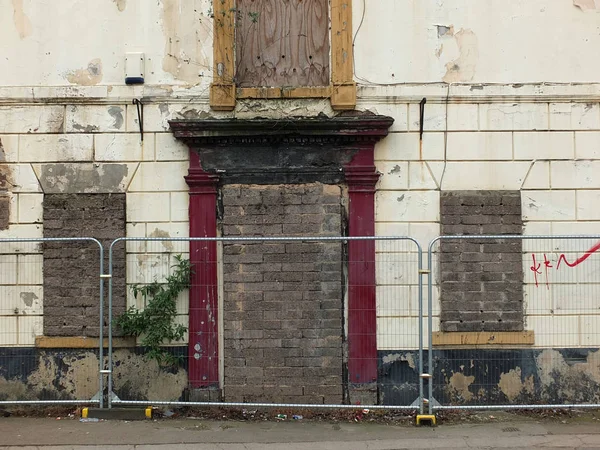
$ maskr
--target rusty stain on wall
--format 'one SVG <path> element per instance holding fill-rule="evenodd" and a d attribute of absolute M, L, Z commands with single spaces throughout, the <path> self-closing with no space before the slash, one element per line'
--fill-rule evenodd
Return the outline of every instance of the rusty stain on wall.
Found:
<path fill-rule="evenodd" d="M 32 34 L 32 26 L 31 22 L 24 12 L 23 4 L 23 0 L 12 0 L 13 10 L 14 10 L 13 17 L 15 26 L 18 32 L 21 39 L 24 39 Z"/>
<path fill-rule="evenodd" d="M 466 376 L 460 372 L 455 372 L 450 378 L 448 382 L 447 388 L 451 393 L 451 397 L 458 397 L 464 401 L 468 401 L 472 399 L 474 394 L 469 390 L 470 385 L 475 381 L 475 376 Z"/>
<path fill-rule="evenodd" d="M 462 82 L 471 81 L 474 77 L 479 57 L 478 42 L 477 36 L 469 29 L 462 29 L 453 35 L 457 43 L 459 51 L 459 57 L 456 59 L 446 64 L 447 71 L 442 80 L 447 83 Z"/>
<path fill-rule="evenodd" d="M 163 70 L 171 74 L 177 79 L 192 85 L 198 84 L 201 80 L 201 72 L 210 71 L 208 51 L 212 49 L 209 28 L 202 25 L 200 13 L 194 3 L 187 0 L 162 0 L 162 26 L 165 39 L 165 54 L 163 60 Z"/>
<path fill-rule="evenodd" d="M 600 9 L 600 0 L 573 0 L 573 4 L 574 6 L 579 8 L 584 11 L 589 10 L 593 10 Z"/>
<path fill-rule="evenodd" d="M 85 86 L 91 86 L 96 85 L 101 82 L 103 77 L 102 66 L 102 61 L 97 58 L 92 60 L 91 60 L 86 68 L 73 71 L 67 74 L 66 77 L 70 83 Z"/>
<path fill-rule="evenodd" d="M 119 11 L 122 12 L 126 9 L 127 5 L 127 0 L 113 0 L 113 1 L 116 5 Z"/>

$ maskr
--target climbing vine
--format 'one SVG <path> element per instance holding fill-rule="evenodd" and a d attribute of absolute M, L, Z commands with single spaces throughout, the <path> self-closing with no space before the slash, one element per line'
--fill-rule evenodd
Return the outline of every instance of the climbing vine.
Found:
<path fill-rule="evenodd" d="M 162 366 L 173 366 L 180 360 L 165 349 L 162 344 L 182 341 L 187 330 L 185 326 L 174 322 L 177 314 L 176 305 L 176 299 L 181 293 L 190 287 L 190 278 L 192 271 L 190 262 L 179 255 L 175 256 L 176 262 L 172 267 L 172 272 L 162 284 L 156 281 L 148 285 L 132 285 L 131 289 L 135 297 L 141 296 L 144 302 L 145 308 L 139 311 L 134 305 L 126 310 L 121 316 L 117 318 L 116 325 L 122 330 L 124 334 L 130 336 L 141 337 L 141 345 L 147 349 L 146 358 L 154 359 Z"/>

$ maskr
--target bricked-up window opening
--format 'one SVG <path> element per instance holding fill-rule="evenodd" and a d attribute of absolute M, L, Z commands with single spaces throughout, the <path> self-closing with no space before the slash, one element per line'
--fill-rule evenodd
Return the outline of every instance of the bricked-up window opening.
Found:
<path fill-rule="evenodd" d="M 235 53 L 236 61 L 235 82 L 238 87 L 292 87 L 325 86 L 330 84 L 329 0 L 237 0 L 235 28 Z"/>
<path fill-rule="evenodd" d="M 458 240 L 448 239 L 440 241 L 441 330 L 446 332 L 459 331 L 520 331 L 524 330 L 523 293 L 522 241 L 518 239 L 480 239 Z M 442 191 L 440 203 L 442 235 L 522 235 L 521 197 L 519 191 Z"/>
<path fill-rule="evenodd" d="M 98 248 L 87 244 L 47 243 L 43 244 L 44 336 L 84 336 L 97 337 L 99 333 L 99 265 Z M 44 238 L 96 237 L 106 249 L 114 239 L 125 235 L 125 194 L 45 194 L 43 204 Z M 124 245 L 115 248 L 113 259 L 113 279 L 114 311 L 116 317 L 125 310 L 125 260 Z M 105 252 L 104 268 L 106 272 L 108 265 L 108 252 Z M 104 324 L 108 322 L 108 311 L 105 307 Z"/>

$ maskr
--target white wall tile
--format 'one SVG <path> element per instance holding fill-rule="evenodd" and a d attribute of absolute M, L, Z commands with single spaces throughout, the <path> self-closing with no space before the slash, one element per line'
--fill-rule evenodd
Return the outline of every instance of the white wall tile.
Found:
<path fill-rule="evenodd" d="M 156 133 L 156 160 L 161 161 L 189 161 L 189 147 L 181 141 L 175 138 L 172 133 Z"/>
<path fill-rule="evenodd" d="M 135 174 L 128 188 L 128 192 L 141 192 L 188 191 L 188 187 L 184 178 L 188 171 L 189 166 L 187 162 L 142 162 Z"/>
<path fill-rule="evenodd" d="M 558 130 L 571 130 L 594 129 L 600 129 L 600 109 L 598 103 L 550 103 L 550 128 Z"/>
<path fill-rule="evenodd" d="M 481 130 L 548 130 L 548 115 L 547 104 L 543 103 L 496 103 L 492 104 L 479 104 L 479 125 Z"/>
<path fill-rule="evenodd" d="M 523 219 L 526 220 L 545 221 L 566 220 L 574 220 L 576 216 L 576 210 L 575 191 L 570 190 L 566 191 L 556 190 L 558 191 L 531 191 L 523 190 L 521 192 Z"/>
<path fill-rule="evenodd" d="M 396 161 L 419 160 L 443 160 L 444 156 L 445 140 L 444 133 L 430 132 L 423 134 L 423 138 L 422 149 L 419 139 L 419 133 L 391 133 L 385 138 L 376 144 L 375 149 L 375 160 L 380 161 Z"/>
<path fill-rule="evenodd" d="M 449 162 L 446 166 L 441 186 L 442 190 L 520 190 L 530 166 L 529 162 L 502 162 Z"/>
<path fill-rule="evenodd" d="M 381 174 L 377 188 L 379 190 L 404 190 L 408 189 L 409 179 L 408 166 L 408 162 L 395 161 L 397 162 L 377 162 L 376 165 L 377 169 Z"/>
<path fill-rule="evenodd" d="M 19 223 L 41 223 L 43 219 L 43 194 L 27 194 L 23 193 L 18 195 L 18 219 Z"/>
<path fill-rule="evenodd" d="M 446 128 L 446 105 L 439 103 L 428 103 L 425 105 L 423 129 L 426 131 L 444 131 Z M 420 131 L 420 103 L 411 103 L 409 106 L 409 131 Z"/>
<path fill-rule="evenodd" d="M 124 132 L 126 129 L 126 107 L 123 105 L 68 105 L 66 111 L 66 133 L 92 133 L 115 132 Z"/>
<path fill-rule="evenodd" d="M 65 107 L 59 105 L 37 106 L 11 106 L 0 106 L 0 134 L 5 133 L 58 133 L 63 132 L 65 111 Z"/>
<path fill-rule="evenodd" d="M 448 130 L 467 130 L 474 131 L 478 130 L 478 122 L 479 118 L 478 113 L 478 104 L 448 104 L 448 108 L 447 112 L 448 116 Z"/>
<path fill-rule="evenodd" d="M 511 160 L 513 156 L 512 141 L 512 132 L 457 132 L 455 133 L 448 133 L 447 140 L 447 159 L 468 161 L 473 160 Z"/>
<path fill-rule="evenodd" d="M 412 190 L 437 189 L 438 186 L 426 162 L 410 162 L 408 166 L 409 180 L 409 184 L 408 188 Z"/>
<path fill-rule="evenodd" d="M 439 191 L 380 191 L 376 193 L 376 221 L 381 222 L 435 222 L 439 220 Z"/>
<path fill-rule="evenodd" d="M 189 218 L 189 196 L 188 192 L 174 192 L 170 193 L 171 199 L 170 220 L 174 222 L 186 222 Z"/>
<path fill-rule="evenodd" d="M 530 169 L 522 186 L 523 189 L 550 189 L 550 161 L 534 161 Z"/>
<path fill-rule="evenodd" d="M 575 144 L 573 132 L 514 132 L 514 157 L 516 160 L 563 159 L 574 159 L 574 150 Z"/>
<path fill-rule="evenodd" d="M 62 134 L 48 135 L 27 134 L 19 136 L 19 162 L 58 162 L 91 161 L 93 158 L 93 136 L 84 134 Z"/>
<path fill-rule="evenodd" d="M 18 135 L 0 135 L 0 146 L 2 149 L 0 152 L 0 162 L 4 161 L 9 162 L 18 162 L 18 153 L 19 139 Z"/>
<path fill-rule="evenodd" d="M 110 133 L 103 133 L 95 135 L 95 161 L 131 161 L 154 160 L 154 134 L 148 133 L 144 133 L 144 141 L 142 142 L 139 134 L 135 133 L 120 134 Z"/>
<path fill-rule="evenodd" d="M 526 321 L 526 330 L 534 330 L 535 340 L 534 347 L 570 347 L 579 345 L 579 318 L 576 316 L 527 316 Z"/>
<path fill-rule="evenodd" d="M 551 183 L 552 189 L 581 189 L 600 188 L 600 176 L 598 176 L 600 168 L 600 161 L 553 161 L 550 163 Z"/>
<path fill-rule="evenodd" d="M 128 193 L 126 202 L 127 206 L 127 222 L 164 222 L 170 220 L 170 193 L 164 192 L 162 193 Z"/>
<path fill-rule="evenodd" d="M 600 191 L 592 190 L 577 190 L 577 220 L 600 220 L 600 208 L 598 208 L 600 200 Z"/>
<path fill-rule="evenodd" d="M 594 131 L 583 131 L 579 132 L 575 132 L 575 143 L 576 159 L 600 159 L 600 132 Z"/>

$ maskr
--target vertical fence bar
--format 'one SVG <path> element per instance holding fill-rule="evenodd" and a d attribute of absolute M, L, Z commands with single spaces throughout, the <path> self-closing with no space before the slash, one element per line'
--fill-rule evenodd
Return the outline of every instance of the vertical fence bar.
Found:
<path fill-rule="evenodd" d="M 423 378 L 424 371 L 423 362 L 424 364 L 423 346 L 424 348 L 423 329 L 423 279 L 422 281 L 423 273 L 423 265 L 422 250 L 419 243 L 415 242 L 418 248 L 418 269 L 419 273 L 418 280 L 418 322 L 419 344 L 419 413 L 423 415 L 424 409 L 424 376 Z"/>
<path fill-rule="evenodd" d="M 99 408 L 104 408 L 104 398 L 103 394 L 104 390 L 104 379 L 103 375 L 104 357 L 104 347 L 103 343 L 104 335 L 104 250 L 102 245 L 98 242 L 100 249 L 100 268 L 99 281 L 100 285 L 99 289 L 100 293 L 99 318 Z"/>
<path fill-rule="evenodd" d="M 433 356 L 433 347 L 432 340 L 433 334 L 432 329 L 433 325 L 433 321 L 432 317 L 433 313 L 433 276 L 434 274 L 432 253 L 433 247 L 439 238 L 435 238 L 430 244 L 428 248 L 428 267 L 429 273 L 427 289 L 428 289 L 428 315 L 427 319 L 428 323 L 428 363 L 427 368 L 429 377 L 428 378 L 428 414 L 433 414 L 433 389 L 434 379 Z"/>

